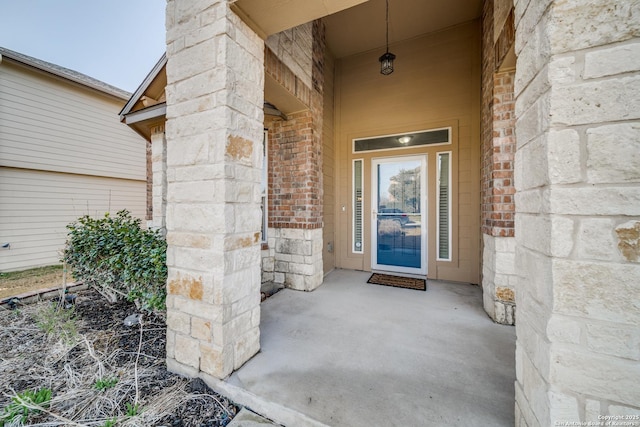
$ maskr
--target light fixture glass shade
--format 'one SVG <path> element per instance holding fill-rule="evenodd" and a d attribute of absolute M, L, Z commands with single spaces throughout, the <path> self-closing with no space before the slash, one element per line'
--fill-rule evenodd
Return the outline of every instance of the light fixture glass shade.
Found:
<path fill-rule="evenodd" d="M 384 53 L 379 59 L 381 63 L 381 74 L 386 75 L 387 75 L 391 74 L 394 70 L 393 66 L 393 62 L 396 57 L 395 55 L 389 52 Z"/>

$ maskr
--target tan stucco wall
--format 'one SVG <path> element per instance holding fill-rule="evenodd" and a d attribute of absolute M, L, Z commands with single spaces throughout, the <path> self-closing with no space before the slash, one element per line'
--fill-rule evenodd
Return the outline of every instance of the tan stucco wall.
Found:
<path fill-rule="evenodd" d="M 446 30 L 390 46 L 390 51 L 397 55 L 395 71 L 391 76 L 381 76 L 378 59 L 380 50 L 340 59 L 336 66 L 335 115 L 337 168 L 336 173 L 336 267 L 369 270 L 371 262 L 370 247 L 370 221 L 371 159 L 377 157 L 426 153 L 428 157 L 428 278 L 479 283 L 480 226 L 479 221 L 479 153 L 480 31 L 479 22 L 475 21 Z M 436 217 L 435 212 L 436 152 L 452 151 L 453 186 L 452 191 L 452 262 L 436 262 Z M 352 153 L 352 139 L 452 126 L 452 144 L 386 152 Z M 365 200 L 364 255 L 352 253 L 351 167 L 353 158 L 364 158 Z"/>
<path fill-rule="evenodd" d="M 325 64 L 324 71 L 323 134 L 323 208 L 323 269 L 324 275 L 334 269 L 335 265 L 335 222 L 336 214 L 335 209 L 336 205 L 335 192 L 335 159 L 334 136 L 334 73 L 335 59 L 327 52 L 324 58 Z"/>

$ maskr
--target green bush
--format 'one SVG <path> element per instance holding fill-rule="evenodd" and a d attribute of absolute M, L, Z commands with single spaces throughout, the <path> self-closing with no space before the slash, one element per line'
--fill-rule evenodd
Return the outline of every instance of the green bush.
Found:
<path fill-rule="evenodd" d="M 86 215 L 66 227 L 69 231 L 63 260 L 72 268 L 75 279 L 94 287 L 112 300 L 122 297 L 135 302 L 138 307 L 150 311 L 164 309 L 166 293 L 165 286 L 167 276 L 166 259 L 166 241 L 158 231 L 141 229 L 141 219 L 133 218 L 127 210 L 121 210 L 115 217 L 105 214 L 104 218 L 96 219 Z"/>

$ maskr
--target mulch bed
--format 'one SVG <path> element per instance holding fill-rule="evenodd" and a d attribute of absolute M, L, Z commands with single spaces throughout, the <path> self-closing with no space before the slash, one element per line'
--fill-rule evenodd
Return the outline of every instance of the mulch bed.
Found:
<path fill-rule="evenodd" d="M 123 302 L 111 304 L 93 290 L 78 292 L 75 305 L 67 310 L 58 308 L 56 302 L 46 301 L 9 310 L 0 310 L 0 419 L 16 394 L 45 387 L 52 391 L 51 402 L 41 411 L 30 410 L 25 424 L 48 426 L 76 425 L 91 426 L 226 426 L 240 409 L 232 402 L 209 389 L 200 379 L 189 380 L 167 372 L 165 364 L 165 320 L 161 317 L 148 314 L 142 318 L 142 332 L 140 325 L 125 326 L 122 321 L 128 316 L 138 312 L 134 304 Z M 111 382 L 107 388 L 97 385 Z M 66 316 L 70 309 L 74 316 Z M 137 410 L 131 410 L 137 401 Z M 67 322 L 65 317 L 75 317 Z M 13 424 L 6 421 L 5 427 Z"/>

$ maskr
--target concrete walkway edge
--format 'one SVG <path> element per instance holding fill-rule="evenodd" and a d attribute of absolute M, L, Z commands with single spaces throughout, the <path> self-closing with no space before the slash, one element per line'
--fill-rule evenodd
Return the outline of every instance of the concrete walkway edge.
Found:
<path fill-rule="evenodd" d="M 266 400 L 252 393 L 237 386 L 230 384 L 224 380 L 220 380 L 204 373 L 200 372 L 199 377 L 210 387 L 218 393 L 232 400 L 237 404 L 244 406 L 276 423 L 284 426 L 307 427 L 330 427 L 303 414 L 275 403 Z"/>

